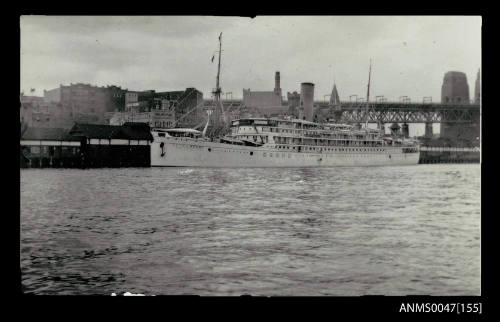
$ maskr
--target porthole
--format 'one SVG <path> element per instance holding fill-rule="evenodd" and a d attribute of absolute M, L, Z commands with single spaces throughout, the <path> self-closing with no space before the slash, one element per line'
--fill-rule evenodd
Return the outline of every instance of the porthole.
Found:
<path fill-rule="evenodd" d="M 250 155 L 253 155 L 253 151 L 250 151 Z"/>
<path fill-rule="evenodd" d="M 211 148 L 208 148 L 208 152 L 211 152 Z"/>

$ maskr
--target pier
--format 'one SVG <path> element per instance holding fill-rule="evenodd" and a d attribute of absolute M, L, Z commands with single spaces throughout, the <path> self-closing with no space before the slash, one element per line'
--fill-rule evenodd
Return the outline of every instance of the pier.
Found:
<path fill-rule="evenodd" d="M 440 163 L 479 163 L 481 158 L 480 148 L 476 147 L 472 148 L 441 147 L 440 147 L 420 147 L 420 157 L 419 164 Z"/>
<path fill-rule="evenodd" d="M 149 125 L 141 123 L 126 123 L 122 126 L 87 124 L 75 124 L 71 129 L 31 128 L 22 134 L 20 145 L 20 162 L 21 168 L 91 168 L 114 167 L 150 167 L 150 144 L 152 140 Z"/>

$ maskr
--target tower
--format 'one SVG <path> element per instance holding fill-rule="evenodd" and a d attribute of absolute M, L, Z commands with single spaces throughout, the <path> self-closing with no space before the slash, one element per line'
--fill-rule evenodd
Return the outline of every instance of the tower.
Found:
<path fill-rule="evenodd" d="M 477 76 L 475 84 L 475 90 L 474 103 L 476 104 L 480 104 L 480 96 L 481 98 L 480 91 L 480 70 L 478 70 Z"/>
<path fill-rule="evenodd" d="M 469 87 L 467 82 L 467 78 L 465 73 L 456 71 L 450 71 L 445 74 L 443 81 L 441 95 L 441 104 L 469 104 L 470 101 L 469 96 Z"/>
<path fill-rule="evenodd" d="M 475 113 L 471 122 L 465 122 L 459 123 L 442 121 L 440 125 L 440 137 L 450 140 L 450 142 L 453 146 L 472 145 L 476 144 L 478 142 L 477 138 L 479 137 L 479 127 L 478 122 L 479 110 Z M 456 71 L 449 71 L 444 76 L 441 94 L 442 94 L 441 101 L 442 104 L 462 105 L 470 104 L 469 89 L 465 73 Z"/>
<path fill-rule="evenodd" d="M 338 92 L 335 83 L 330 97 L 330 105 L 335 106 L 336 106 L 340 105 L 340 101 Z"/>
<path fill-rule="evenodd" d="M 275 87 L 274 89 L 275 93 L 279 93 L 280 97 L 281 96 L 280 79 L 280 72 L 278 71 L 276 71 L 275 76 Z"/>

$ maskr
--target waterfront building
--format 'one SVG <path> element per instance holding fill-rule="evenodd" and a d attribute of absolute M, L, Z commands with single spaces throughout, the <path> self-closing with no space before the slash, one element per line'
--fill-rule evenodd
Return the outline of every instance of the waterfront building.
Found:
<path fill-rule="evenodd" d="M 132 122 L 147 123 L 150 127 L 154 127 L 167 128 L 174 127 L 175 123 L 175 110 L 166 110 L 160 109 L 158 110 L 152 110 L 148 112 L 136 112 L 132 111 L 128 112 L 116 112 L 109 114 L 106 116 L 109 120 L 108 125 L 122 125 L 128 122 Z"/>
<path fill-rule="evenodd" d="M 106 96 L 107 100 L 106 105 L 106 111 L 123 111 L 125 108 L 125 96 L 126 90 L 114 85 L 110 85 L 112 86 L 107 86 L 106 89 L 107 94 Z"/>
<path fill-rule="evenodd" d="M 298 118 L 299 114 L 298 107 L 299 109 L 300 101 L 300 95 L 301 94 L 296 91 L 292 92 L 287 92 L 287 97 L 288 115 L 292 115 L 296 118 Z"/>
<path fill-rule="evenodd" d="M 80 124 L 76 123 L 70 130 L 57 128 L 29 128 L 21 135 L 21 167 L 150 167 L 150 144 L 152 137 L 149 125 L 141 123 L 126 123 L 121 126 L 116 126 L 96 124 Z"/>
<path fill-rule="evenodd" d="M 69 119 L 70 126 L 75 122 L 90 122 L 103 124 L 105 121 L 105 113 L 118 110 L 119 111 L 124 109 L 125 99 L 125 90 L 120 87 L 114 86 L 101 87 L 93 86 L 89 84 L 77 83 L 78 84 L 62 85 L 58 88 L 50 90 L 44 90 L 44 101 L 47 103 L 54 103 L 60 105 L 61 113 L 65 118 Z"/>
<path fill-rule="evenodd" d="M 274 108 L 282 106 L 282 91 L 280 85 L 280 73 L 278 70 L 275 74 L 275 87 L 273 91 L 252 91 L 249 89 L 243 89 L 243 104 L 248 107 L 256 107 L 264 112 L 268 108 Z"/>
<path fill-rule="evenodd" d="M 138 103 L 139 99 L 138 98 L 139 92 L 133 91 L 127 91 L 125 94 L 125 112 L 131 111 L 130 110 L 138 107 Z"/>
<path fill-rule="evenodd" d="M 20 159 L 21 163 L 21 167 L 72 167 L 80 165 L 80 144 L 79 139 L 70 135 L 68 129 L 57 128 L 29 127 L 21 136 L 20 147 L 21 145 L 21 155 Z"/>
<path fill-rule="evenodd" d="M 22 95 L 20 101 L 21 101 L 20 108 L 20 121 L 23 127 L 40 127 L 44 128 L 65 127 L 66 120 L 63 118 L 61 105 L 51 102 L 46 102 L 43 97 L 31 96 L 26 96 Z"/>
<path fill-rule="evenodd" d="M 70 135 L 79 139 L 81 147 L 82 166 L 91 168 L 96 167 L 150 167 L 150 143 L 153 139 L 151 134 L 149 125 L 144 123 L 126 123 L 121 126 L 117 126 L 96 124 L 78 124 L 77 122 L 69 132 Z"/>
<path fill-rule="evenodd" d="M 188 88 L 183 91 L 174 91 L 156 92 L 155 90 L 139 91 L 128 91 L 125 95 L 125 113 L 115 113 L 108 117 L 110 124 L 122 124 L 125 122 L 142 122 L 147 123 L 152 127 L 188 126 L 192 128 L 205 120 L 205 113 L 203 109 L 203 94 L 195 88 Z M 176 116 L 182 119 L 175 120 Z"/>
<path fill-rule="evenodd" d="M 287 93 L 288 106 L 290 107 L 298 107 L 300 104 L 300 93 L 297 93 L 297 91 L 292 92 L 294 93 L 288 92 Z"/>

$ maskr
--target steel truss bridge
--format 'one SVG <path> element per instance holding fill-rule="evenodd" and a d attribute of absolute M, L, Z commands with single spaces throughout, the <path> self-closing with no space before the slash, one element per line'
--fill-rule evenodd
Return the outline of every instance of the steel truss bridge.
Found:
<path fill-rule="evenodd" d="M 444 122 L 455 123 L 465 123 L 478 122 L 480 115 L 480 106 L 475 104 L 460 105 L 456 104 L 411 103 L 395 102 L 372 102 L 368 103 L 352 102 L 343 102 L 338 106 L 332 106 L 324 102 L 314 102 L 315 114 L 324 119 L 333 119 L 337 122 L 348 123 L 361 123 L 365 122 L 374 123 L 440 123 Z M 238 111 L 244 108 L 241 100 L 223 100 L 223 104 L 226 111 Z M 283 110 L 288 111 L 288 105 L 284 101 Z M 205 106 L 211 105 L 211 100 L 205 100 Z"/>
<path fill-rule="evenodd" d="M 361 123 L 367 121 L 370 123 L 437 123 L 445 122 L 456 123 L 469 123 L 479 121 L 480 110 L 479 105 L 462 105 L 432 104 L 390 103 L 384 102 L 382 103 L 371 103 L 367 104 L 351 103 L 342 103 L 340 108 L 331 107 L 318 104 L 317 111 L 318 114 L 322 112 L 326 116 L 333 116 L 332 118 L 339 122 L 352 123 Z"/>

